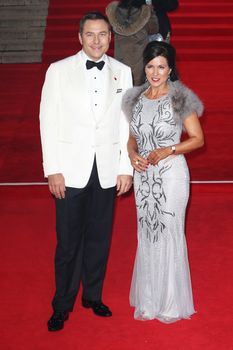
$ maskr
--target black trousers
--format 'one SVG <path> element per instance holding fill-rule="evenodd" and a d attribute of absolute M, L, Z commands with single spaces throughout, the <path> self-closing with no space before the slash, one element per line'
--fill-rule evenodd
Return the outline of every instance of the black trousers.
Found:
<path fill-rule="evenodd" d="M 65 199 L 55 199 L 56 209 L 56 221 L 57 243 L 55 258 L 55 271 L 56 291 L 52 303 L 53 309 L 60 311 L 72 311 L 81 281 L 83 286 L 83 297 L 89 300 L 96 301 L 101 299 L 103 284 L 111 237 L 113 210 L 116 187 L 105 189 L 101 188 L 98 177 L 96 162 L 94 161 L 93 167 L 89 181 L 86 187 L 81 189 L 66 187 Z"/>

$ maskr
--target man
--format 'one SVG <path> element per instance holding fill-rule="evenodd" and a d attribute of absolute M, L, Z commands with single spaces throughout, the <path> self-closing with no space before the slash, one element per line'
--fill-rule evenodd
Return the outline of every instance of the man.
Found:
<path fill-rule="evenodd" d="M 44 172 L 48 180 L 49 189 L 55 198 L 56 208 L 56 219 L 57 241 L 55 260 L 55 268 L 56 290 L 52 303 L 54 312 L 48 323 L 48 331 L 57 331 L 63 328 L 64 324 L 73 308 L 81 280 L 83 285 L 82 300 L 83 307 L 92 309 L 97 316 L 107 317 L 112 315 L 110 309 L 102 303 L 102 290 L 111 236 L 111 229 L 114 199 L 116 190 L 119 196 L 128 191 L 132 183 L 132 170 L 127 153 L 127 143 L 129 131 L 128 124 L 121 110 L 121 103 L 123 92 L 132 85 L 130 68 L 106 55 L 111 39 L 110 27 L 107 18 L 98 12 L 91 12 L 84 16 L 80 22 L 79 39 L 83 49 L 75 55 L 50 65 L 46 77 L 42 92 L 40 112 L 40 121 Z"/>
<path fill-rule="evenodd" d="M 162 36 L 165 41 L 169 42 L 170 40 L 171 30 L 171 26 L 169 18 L 167 14 L 167 12 L 169 12 L 173 11 L 177 9 L 179 5 L 179 1 L 177 0 L 145 0 L 145 3 L 149 5 L 153 5 L 159 24 L 159 32 Z"/>

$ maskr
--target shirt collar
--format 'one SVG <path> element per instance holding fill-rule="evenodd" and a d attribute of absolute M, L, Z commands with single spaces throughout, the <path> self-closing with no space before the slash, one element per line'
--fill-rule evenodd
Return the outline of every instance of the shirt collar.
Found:
<path fill-rule="evenodd" d="M 92 59 L 82 50 L 81 51 L 81 56 L 84 63 L 86 63 L 87 60 L 94 60 Z M 96 61 L 96 62 L 103 61 L 106 63 L 106 57 L 107 57 L 105 53 L 101 58 Z"/>

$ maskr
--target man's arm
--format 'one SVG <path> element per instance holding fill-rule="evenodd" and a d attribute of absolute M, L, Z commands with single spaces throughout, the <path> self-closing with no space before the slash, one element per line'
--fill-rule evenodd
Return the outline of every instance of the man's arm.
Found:
<path fill-rule="evenodd" d="M 177 0 L 152 0 L 152 5 L 154 6 L 155 12 L 156 10 L 160 11 L 167 12 L 173 11 L 177 9 L 179 5 L 179 1 Z"/>
<path fill-rule="evenodd" d="M 65 181 L 63 176 L 60 171 L 59 163 L 58 158 L 57 141 L 58 127 L 58 104 L 59 96 L 58 79 L 56 71 L 52 64 L 47 71 L 44 84 L 42 90 L 40 106 L 40 127 L 43 161 L 44 174 L 48 179 L 48 183 L 50 191 L 57 198 L 64 198 L 65 194 Z"/>
<path fill-rule="evenodd" d="M 129 134 L 129 123 L 124 113 L 121 110 L 120 123 L 120 152 L 121 150 L 120 158 L 120 162 L 118 175 L 117 180 L 117 187 L 118 195 L 120 195 L 128 191 L 132 185 L 132 181 L 133 169 L 130 163 L 129 157 L 128 156 L 127 145 Z M 125 80 L 124 81 L 124 91 L 132 87 L 132 76 L 131 69 L 129 68 L 128 67 L 124 73 Z"/>
<path fill-rule="evenodd" d="M 40 106 L 40 130 L 42 147 L 43 159 L 43 163 L 44 173 L 46 177 L 51 174 L 56 174 L 60 172 L 58 161 L 57 146 L 58 124 L 58 105 L 59 97 L 58 78 L 55 70 L 52 64 L 47 71 L 44 84 L 42 90 Z"/>

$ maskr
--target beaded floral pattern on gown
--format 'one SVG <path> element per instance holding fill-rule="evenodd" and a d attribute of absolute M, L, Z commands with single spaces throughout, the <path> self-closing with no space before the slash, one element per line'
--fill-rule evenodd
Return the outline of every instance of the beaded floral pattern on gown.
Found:
<path fill-rule="evenodd" d="M 166 323 L 171 323 L 183 318 L 187 318 L 194 313 L 191 284 L 184 227 L 185 214 L 189 193 L 189 172 L 184 155 L 172 155 L 161 161 L 155 166 L 150 165 L 146 171 L 139 173 L 135 171 L 134 178 L 134 188 L 137 212 L 138 232 L 138 244 L 130 293 L 130 304 L 135 307 L 134 318 L 143 320 L 156 319 Z M 137 141 L 139 154 L 146 158 L 152 150 L 179 143 L 182 131 L 182 124 L 174 121 L 170 97 L 166 95 L 156 100 L 151 100 L 141 95 L 134 109 L 133 117 L 130 125 L 132 133 Z"/>

